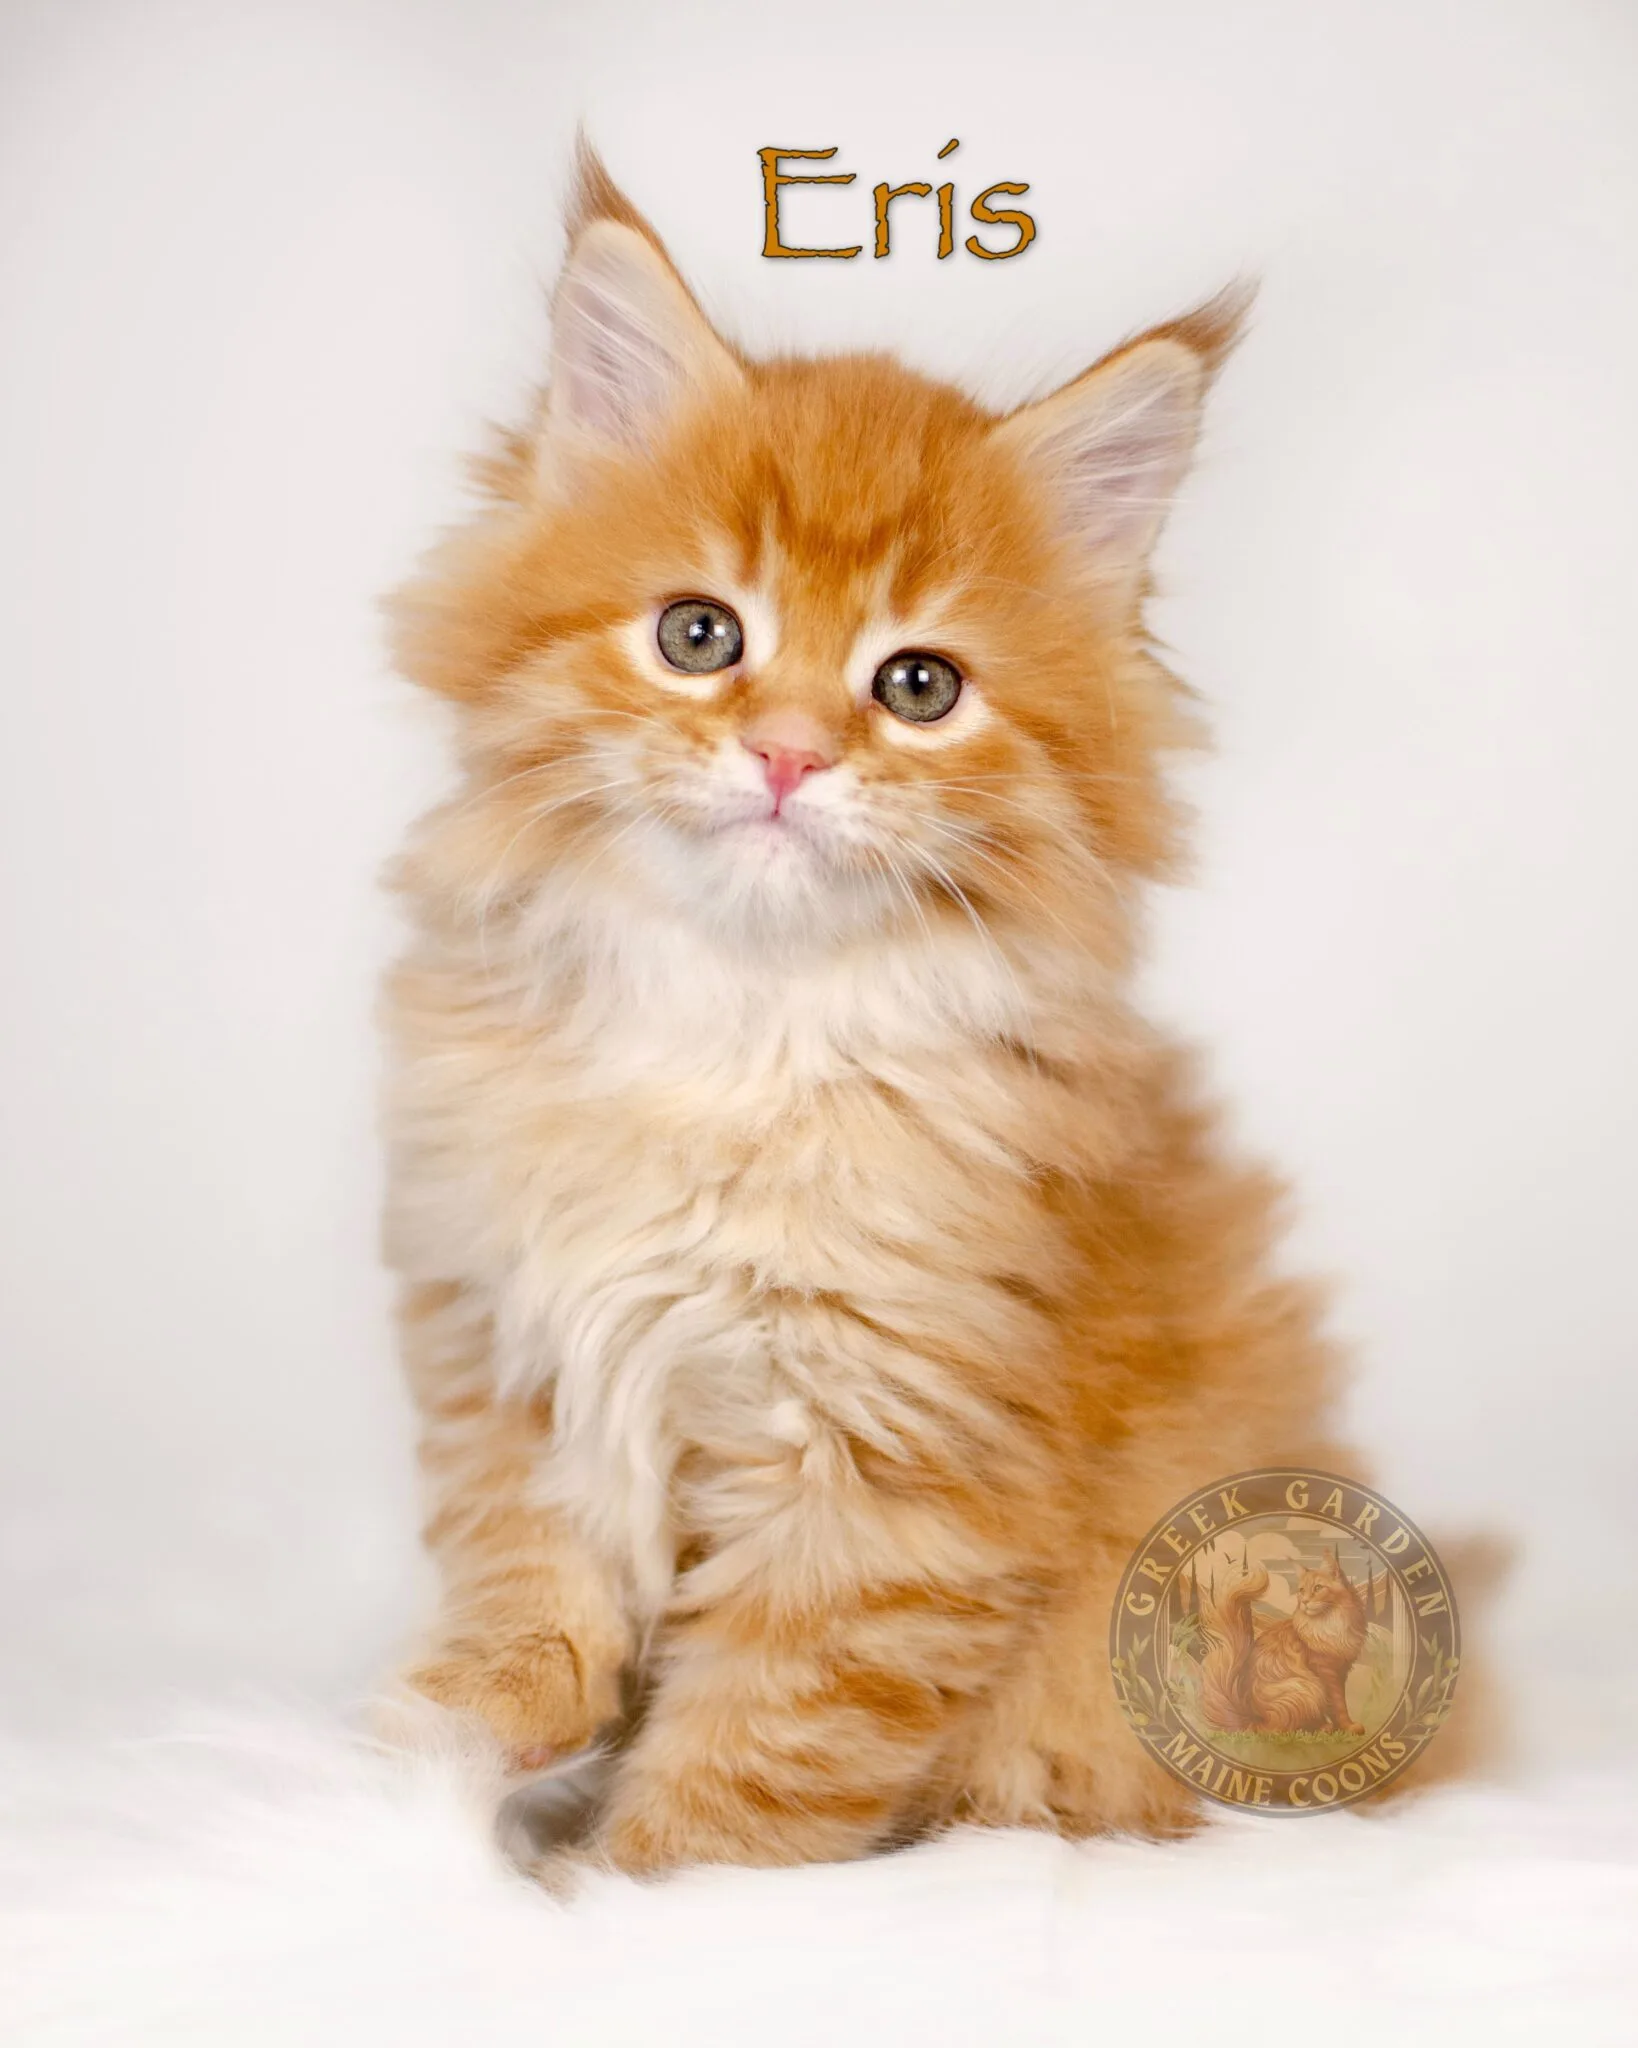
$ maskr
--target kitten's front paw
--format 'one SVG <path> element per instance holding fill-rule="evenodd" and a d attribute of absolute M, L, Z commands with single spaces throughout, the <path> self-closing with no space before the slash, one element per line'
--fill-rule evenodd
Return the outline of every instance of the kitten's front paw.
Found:
<path fill-rule="evenodd" d="M 580 1656 L 568 1638 L 555 1631 L 536 1631 L 501 1640 L 458 1638 L 445 1643 L 438 1652 L 405 1674 L 406 1684 L 448 1710 L 477 1716 L 508 1751 L 513 1770 L 538 1771 L 560 1757 L 586 1747 L 615 1710 L 615 1698 L 589 1697 Z"/>

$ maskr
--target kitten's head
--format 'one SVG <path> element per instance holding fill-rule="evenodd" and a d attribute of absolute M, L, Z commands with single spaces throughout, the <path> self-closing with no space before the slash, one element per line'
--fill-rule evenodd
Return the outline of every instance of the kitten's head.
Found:
<path fill-rule="evenodd" d="M 442 851 L 487 909 L 549 895 L 685 918 L 729 945 L 778 952 L 846 944 L 869 932 L 1008 925 L 1119 953 L 1125 882 L 1165 859 L 1170 823 L 1155 756 L 1186 733 L 1172 680 L 1145 650 L 1140 619 L 1149 551 L 1190 452 L 1206 382 L 1232 338 L 1236 308 L 1221 303 L 1131 341 L 1049 398 L 1001 418 L 881 355 L 751 362 L 712 329 L 648 225 L 585 158 L 554 306 L 551 374 L 536 420 L 482 468 L 490 502 L 397 600 L 399 656 L 411 676 L 459 705 L 472 787 L 443 820 Z"/>
<path fill-rule="evenodd" d="M 1305 1568 L 1300 1572 L 1297 1594 L 1297 1610 L 1303 1617 L 1322 1618 L 1336 1608 L 1350 1608 L 1359 1605 L 1357 1592 L 1341 1566 L 1335 1552 L 1328 1554 L 1324 1564 L 1316 1569 Z"/>

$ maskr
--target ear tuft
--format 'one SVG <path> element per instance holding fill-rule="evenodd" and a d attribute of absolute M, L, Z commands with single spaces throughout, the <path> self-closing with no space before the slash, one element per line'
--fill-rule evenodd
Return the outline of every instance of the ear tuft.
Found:
<path fill-rule="evenodd" d="M 1243 337 L 1258 292 L 1255 280 L 1242 277 L 1231 282 L 1205 303 L 1149 331 L 1138 339 L 1163 338 L 1177 340 L 1189 349 L 1202 361 L 1208 383 L 1215 378 Z"/>
<path fill-rule="evenodd" d="M 1080 548 L 1098 579 L 1132 601 L 1141 593 L 1149 555 L 1193 451 L 1205 391 L 1238 339 L 1251 298 L 1250 287 L 1237 284 L 1196 310 L 1135 337 L 1048 398 L 1018 410 L 997 429 L 1053 496 L 1065 534 Z"/>
<path fill-rule="evenodd" d="M 570 246 L 596 221 L 612 221 L 638 231 L 663 253 L 663 244 L 650 224 L 613 181 L 583 127 L 577 131 L 569 197 L 565 210 L 565 225 Z"/>

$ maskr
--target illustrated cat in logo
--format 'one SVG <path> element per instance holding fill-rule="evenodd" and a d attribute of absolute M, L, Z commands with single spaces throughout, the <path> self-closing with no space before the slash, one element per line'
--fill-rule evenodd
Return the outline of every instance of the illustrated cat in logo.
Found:
<path fill-rule="evenodd" d="M 1219 1595 L 1203 1600 L 1201 1616 L 1208 1647 L 1202 1663 L 1201 1706 L 1207 1720 L 1218 1729 L 1273 1733 L 1365 1732 L 1347 1709 L 1346 1681 L 1367 1640 L 1364 1605 L 1333 1551 L 1324 1567 L 1301 1571 L 1294 1612 L 1281 1622 L 1257 1625 L 1253 1605 L 1270 1585 L 1267 1570 L 1242 1562 L 1241 1574 Z"/>

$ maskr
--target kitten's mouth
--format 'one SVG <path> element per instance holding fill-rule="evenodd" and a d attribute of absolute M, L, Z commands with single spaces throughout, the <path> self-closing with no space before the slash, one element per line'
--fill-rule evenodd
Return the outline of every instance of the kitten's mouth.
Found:
<path fill-rule="evenodd" d="M 745 845 L 768 847 L 796 844 L 811 852 L 823 851 L 821 842 L 805 824 L 799 812 L 794 814 L 787 808 L 768 808 L 715 820 L 708 830 L 712 838 L 736 838 Z"/>
<path fill-rule="evenodd" d="M 724 884 L 774 887 L 798 884 L 806 890 L 843 884 L 860 866 L 857 835 L 846 823 L 789 798 L 776 806 L 763 796 L 744 792 L 709 803 L 692 802 L 660 808 L 659 822 L 692 843 Z"/>

